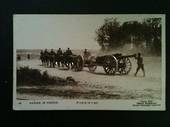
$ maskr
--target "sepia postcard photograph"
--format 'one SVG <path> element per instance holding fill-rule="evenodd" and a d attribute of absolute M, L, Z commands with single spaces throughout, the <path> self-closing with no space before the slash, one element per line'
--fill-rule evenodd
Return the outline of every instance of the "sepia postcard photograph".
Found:
<path fill-rule="evenodd" d="M 166 28 L 165 23 L 165 14 L 14 14 L 13 17 L 13 109 L 16 110 L 127 110 L 156 111 L 166 111 L 165 93 L 166 89 L 165 80 L 166 76 L 165 65 L 166 61 L 165 56 L 166 48 L 165 32 Z"/>

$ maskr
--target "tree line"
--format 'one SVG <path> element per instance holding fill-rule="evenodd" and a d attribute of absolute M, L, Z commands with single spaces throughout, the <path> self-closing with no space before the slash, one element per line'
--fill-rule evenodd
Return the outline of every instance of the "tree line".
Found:
<path fill-rule="evenodd" d="M 149 51 L 158 55 L 162 54 L 161 53 L 161 18 L 149 18 L 145 19 L 141 22 L 137 21 L 129 21 L 121 23 L 116 19 L 118 18 L 106 18 L 103 25 L 99 27 L 100 28 L 96 30 L 96 40 L 103 51 L 104 50 L 110 50 L 118 48 L 126 44 L 132 44 L 136 47 L 140 47 L 143 46 L 143 48 L 148 50 Z"/>

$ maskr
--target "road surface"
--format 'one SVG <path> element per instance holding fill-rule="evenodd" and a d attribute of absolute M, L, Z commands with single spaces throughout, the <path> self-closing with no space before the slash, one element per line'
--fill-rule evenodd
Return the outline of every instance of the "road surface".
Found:
<path fill-rule="evenodd" d="M 41 70 L 41 72 L 47 71 L 49 75 L 62 77 L 63 78 L 67 78 L 65 77 L 71 76 L 77 81 L 80 83 L 76 86 L 65 86 L 61 87 L 55 86 L 50 86 L 50 85 L 45 88 L 49 88 L 54 89 L 57 91 L 64 89 L 71 90 L 79 91 L 79 92 L 78 96 L 81 97 L 81 92 L 98 91 L 110 96 L 105 98 L 122 99 L 161 99 L 162 84 L 161 83 L 161 58 L 159 57 L 144 57 L 144 61 L 146 73 L 146 77 L 143 77 L 142 72 L 140 70 L 137 77 L 133 76 L 136 70 L 136 63 L 135 59 L 131 58 L 132 64 L 132 68 L 131 72 L 127 75 L 106 75 L 103 69 L 103 68 L 98 66 L 95 72 L 96 73 L 89 73 L 88 68 L 84 68 L 83 71 L 77 72 L 75 72 L 71 70 L 65 70 L 57 67 L 55 68 L 47 68 L 41 65 L 41 61 L 37 59 L 29 60 L 17 61 L 17 68 L 21 67 L 22 66 L 27 66 L 30 68 L 37 69 Z M 48 95 L 32 94 L 31 95 L 22 93 L 23 94 L 19 93 L 18 94 L 17 98 L 22 99 L 55 99 L 63 96 L 57 96 L 57 94 L 56 94 L 49 96 Z M 93 99 L 96 94 L 89 94 L 89 97 Z M 100 99 L 101 96 L 97 97 Z"/>

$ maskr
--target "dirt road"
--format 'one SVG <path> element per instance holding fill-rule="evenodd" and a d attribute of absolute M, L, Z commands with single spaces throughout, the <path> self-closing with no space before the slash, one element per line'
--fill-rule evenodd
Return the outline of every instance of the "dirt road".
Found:
<path fill-rule="evenodd" d="M 17 63 L 17 67 L 24 66 L 28 66 L 28 67 L 41 70 L 41 72 L 46 71 L 51 75 L 53 76 L 57 76 L 65 78 L 69 76 L 71 76 L 77 81 L 79 81 L 79 86 L 74 88 L 81 91 L 86 90 L 97 90 L 102 91 L 109 94 L 119 95 L 119 99 L 135 99 L 140 98 L 147 99 L 145 98 L 154 99 L 161 99 L 161 58 L 159 57 L 145 57 L 144 60 L 146 73 L 146 77 L 144 77 L 143 78 L 141 70 L 136 78 L 134 75 L 136 68 L 136 61 L 133 59 L 131 59 L 133 67 L 132 68 L 131 72 L 127 75 L 119 76 L 121 75 L 113 75 L 115 76 L 106 75 L 102 67 L 97 67 L 97 70 L 93 73 L 88 72 L 88 68 L 84 68 L 83 71 L 77 72 L 75 72 L 71 70 L 65 70 L 57 68 L 47 68 L 43 66 L 41 66 L 41 64 L 40 60 L 30 60 L 18 61 Z M 29 99 L 29 97 L 18 94 L 19 98 L 24 98 Z M 35 95 L 36 98 L 41 98 L 43 97 L 38 97 Z M 45 97 L 47 99 L 50 97 L 46 96 Z M 44 95 L 43 98 L 44 99 Z"/>

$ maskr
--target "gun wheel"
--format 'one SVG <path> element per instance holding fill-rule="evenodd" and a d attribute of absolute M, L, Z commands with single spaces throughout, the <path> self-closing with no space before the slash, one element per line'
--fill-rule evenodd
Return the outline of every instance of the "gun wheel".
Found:
<path fill-rule="evenodd" d="M 107 73 L 105 74 L 114 75 L 116 71 L 116 63 L 117 65 L 116 60 L 115 58 L 111 56 L 107 56 L 104 61 L 103 67 L 105 72 Z"/>
<path fill-rule="evenodd" d="M 132 64 L 129 58 L 123 58 L 119 60 L 118 63 L 118 70 L 121 75 L 125 75 L 129 74 L 130 70 L 131 72 Z"/>

